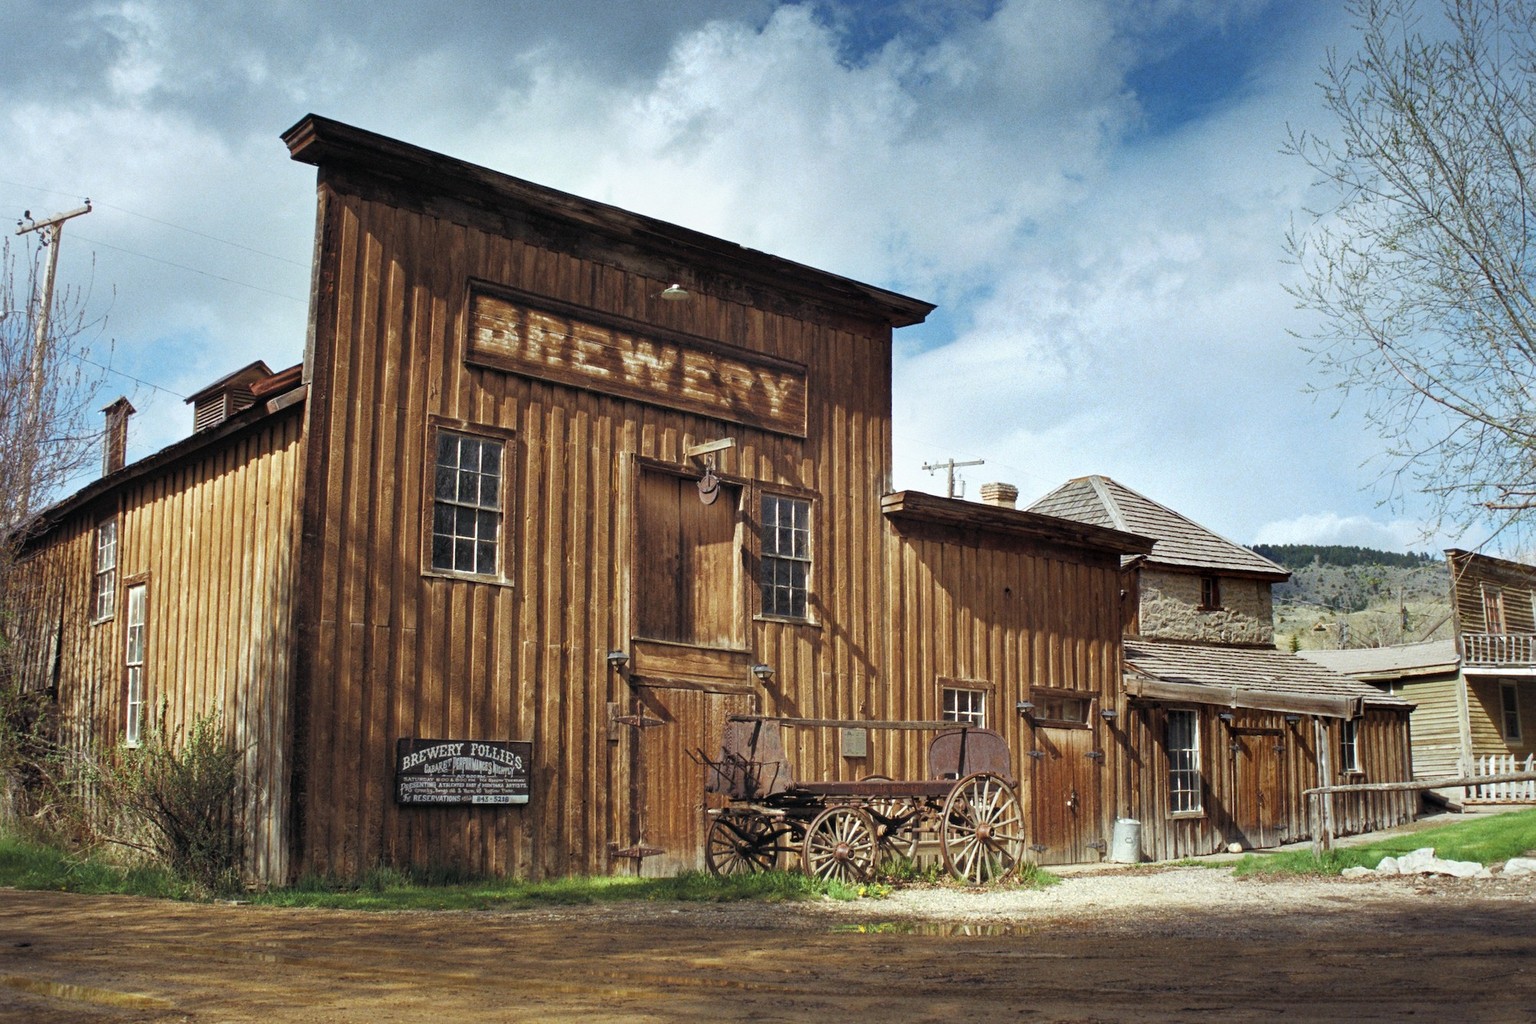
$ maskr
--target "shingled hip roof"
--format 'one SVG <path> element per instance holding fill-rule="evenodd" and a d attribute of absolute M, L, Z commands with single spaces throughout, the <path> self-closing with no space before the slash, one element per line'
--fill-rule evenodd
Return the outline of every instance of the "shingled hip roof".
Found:
<path fill-rule="evenodd" d="M 1286 569 L 1251 550 L 1221 536 L 1178 513 L 1105 476 L 1093 475 L 1073 479 L 1029 505 L 1029 511 L 1127 532 L 1155 539 L 1147 563 L 1177 568 L 1250 576 L 1282 582 L 1291 576 Z"/>
<path fill-rule="evenodd" d="M 1357 718 L 1364 704 L 1408 710 L 1413 706 L 1401 698 L 1287 652 L 1267 647 L 1170 641 L 1126 637 L 1126 693 L 1136 697 L 1345 718 Z"/>

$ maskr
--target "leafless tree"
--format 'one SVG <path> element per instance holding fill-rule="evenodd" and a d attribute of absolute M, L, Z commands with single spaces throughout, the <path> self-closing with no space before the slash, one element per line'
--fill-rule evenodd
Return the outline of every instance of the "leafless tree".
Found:
<path fill-rule="evenodd" d="M 88 295 L 81 288 L 58 288 L 47 324 L 47 341 L 40 356 L 36 350 L 36 329 L 40 313 L 38 293 L 39 256 L 7 241 L 0 245 L 0 527 L 6 540 L 0 554 L 0 574 L 25 532 L 29 518 L 81 472 L 97 453 L 101 430 L 94 407 L 101 379 L 88 360 L 89 342 L 99 334 L 104 322 L 86 313 Z"/>
<path fill-rule="evenodd" d="M 1288 250 L 1305 273 L 1294 293 L 1300 305 L 1321 315 L 1309 348 L 1332 386 L 1363 397 L 1368 418 L 1385 441 L 1399 495 L 1411 488 L 1433 497 L 1440 524 L 1520 526 L 1536 522 L 1536 304 L 1533 297 L 1536 146 L 1536 0 L 1350 0 L 1359 33 L 1358 49 L 1331 53 L 1322 69 L 1321 91 L 1338 129 L 1328 135 L 1292 130 L 1286 148 L 1318 171 L 1328 200 L 1287 236 Z"/>

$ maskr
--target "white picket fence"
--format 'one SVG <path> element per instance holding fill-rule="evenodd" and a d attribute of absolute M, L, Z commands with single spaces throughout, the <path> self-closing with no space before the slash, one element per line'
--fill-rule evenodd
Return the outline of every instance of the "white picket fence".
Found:
<path fill-rule="evenodd" d="M 1527 802 L 1536 802 L 1536 780 L 1495 782 L 1466 789 L 1468 802 L 1486 803 Z M 1514 755 L 1492 755 L 1475 758 L 1473 770 L 1464 774 L 1473 777 L 1505 775 L 1536 770 L 1536 755 L 1528 755 L 1524 760 Z"/>

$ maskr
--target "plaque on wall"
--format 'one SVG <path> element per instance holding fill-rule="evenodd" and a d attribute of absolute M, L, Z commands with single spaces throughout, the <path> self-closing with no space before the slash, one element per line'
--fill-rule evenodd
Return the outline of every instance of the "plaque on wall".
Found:
<path fill-rule="evenodd" d="M 402 805 L 514 805 L 529 803 L 530 785 L 531 741 L 450 740 L 399 738 L 396 751 L 396 802 Z"/>

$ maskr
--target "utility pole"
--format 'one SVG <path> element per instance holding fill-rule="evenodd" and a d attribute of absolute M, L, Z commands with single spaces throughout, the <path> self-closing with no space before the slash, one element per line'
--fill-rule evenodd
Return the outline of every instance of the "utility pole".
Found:
<path fill-rule="evenodd" d="M 21 447 L 22 460 L 21 491 L 18 512 L 22 520 L 29 514 L 31 479 L 40 440 L 37 433 L 47 359 L 50 321 L 56 269 L 64 222 L 92 211 L 88 197 L 81 207 L 40 220 L 33 220 L 30 209 L 18 220 L 16 234 L 21 235 L 34 231 L 40 232 L 41 243 L 49 252 L 45 270 L 40 303 L 35 309 L 36 328 L 32 360 L 29 398 Z"/>
<path fill-rule="evenodd" d="M 947 497 L 952 498 L 956 497 L 955 488 L 955 470 L 959 468 L 982 465 L 985 460 L 978 460 L 958 462 L 952 458 L 946 462 L 930 464 L 926 463 L 922 466 L 923 470 L 932 472 L 941 469 L 947 469 Z"/>

